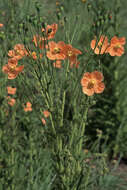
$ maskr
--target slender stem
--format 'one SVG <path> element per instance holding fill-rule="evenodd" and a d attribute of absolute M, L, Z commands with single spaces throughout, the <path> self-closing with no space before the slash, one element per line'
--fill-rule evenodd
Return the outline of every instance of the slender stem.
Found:
<path fill-rule="evenodd" d="M 33 141 L 31 135 L 30 136 L 30 183 L 32 186 L 33 182 L 33 165 L 32 167 L 33 159 Z"/>
<path fill-rule="evenodd" d="M 62 108 L 61 113 L 62 111 L 61 115 L 62 115 L 60 126 L 62 127 L 63 125 L 63 121 L 64 117 L 63 119 L 64 113 L 64 108 L 66 95 L 66 92 L 64 90 L 63 97 L 63 101 Z"/>
<path fill-rule="evenodd" d="M 88 109 L 89 108 L 88 105 L 87 105 L 84 112 L 83 117 L 81 124 L 81 131 L 80 135 L 81 139 L 80 141 L 78 151 L 80 155 L 81 150 L 82 152 L 82 148 L 83 138 L 82 138 L 84 135 L 85 129 L 87 117 Z"/>

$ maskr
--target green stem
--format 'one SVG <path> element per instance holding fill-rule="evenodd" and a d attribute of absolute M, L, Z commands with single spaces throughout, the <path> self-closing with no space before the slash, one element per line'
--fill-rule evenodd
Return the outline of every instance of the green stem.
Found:
<path fill-rule="evenodd" d="M 33 141 L 31 135 L 30 136 L 30 183 L 32 186 L 33 182 L 33 164 L 32 166 L 33 160 Z"/>
<path fill-rule="evenodd" d="M 66 93 L 64 90 L 63 97 L 62 109 L 61 113 L 62 111 L 61 115 L 62 115 L 60 126 L 62 127 L 63 125 L 63 121 L 64 117 L 63 119 L 64 113 L 64 107 L 65 103 Z"/>
<path fill-rule="evenodd" d="M 12 145 L 11 156 L 11 162 L 12 168 L 11 172 L 11 176 L 14 180 L 15 172 L 15 167 L 14 169 L 15 165 L 15 153 L 14 149 L 15 145 L 15 140 Z M 15 120 L 16 112 L 15 108 L 12 112 L 12 133 L 13 139 L 16 135 L 16 131 Z M 15 188 L 13 181 L 12 182 L 11 189 L 14 190 Z"/>
<path fill-rule="evenodd" d="M 84 135 L 86 123 L 88 110 L 88 104 L 84 112 L 83 117 L 81 124 L 81 131 L 80 136 L 81 138 L 78 149 L 78 150 L 79 155 L 82 150 L 82 148 L 83 138 L 82 138 Z"/>
<path fill-rule="evenodd" d="M 39 81 L 41 88 L 41 93 L 45 100 L 47 106 L 50 111 L 50 107 L 49 100 L 51 103 L 50 98 L 47 92 L 45 94 L 43 90 L 43 86 L 42 82 L 39 77 L 37 72 L 35 71 L 37 77 Z M 52 113 L 50 113 L 50 117 L 49 115 L 51 121 L 53 133 L 56 134 L 56 133 L 53 121 Z"/>

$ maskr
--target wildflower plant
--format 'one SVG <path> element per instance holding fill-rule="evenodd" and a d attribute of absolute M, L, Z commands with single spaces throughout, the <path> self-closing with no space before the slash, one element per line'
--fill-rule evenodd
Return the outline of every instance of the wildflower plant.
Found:
<path fill-rule="evenodd" d="M 20 31 L 21 41 L 14 44 L 8 50 L 6 55 L 8 64 L 6 63 L 2 65 L 1 72 L 5 75 L 7 95 L 3 102 L 2 106 L 6 108 L 4 115 L 6 114 L 10 122 L 5 121 L 7 130 L 7 134 L 11 133 L 13 137 L 8 140 L 10 143 L 14 137 L 14 140 L 11 147 L 7 147 L 10 155 L 9 159 L 2 158 L 2 167 L 12 166 L 12 170 L 8 168 L 1 176 L 9 177 L 4 185 L 4 177 L 2 179 L 2 186 L 7 189 L 11 183 L 11 189 L 14 190 L 17 182 L 15 176 L 19 167 L 22 171 L 18 180 L 24 178 L 18 186 L 19 190 L 23 185 L 28 189 L 41 188 L 41 180 L 43 179 L 36 167 L 38 167 L 43 172 L 41 159 L 43 152 L 48 152 L 47 157 L 52 164 L 49 168 L 52 172 L 48 181 L 47 186 L 43 187 L 55 190 L 81 190 L 93 187 L 99 176 L 103 176 L 108 175 L 108 170 L 105 162 L 106 158 L 105 153 L 100 153 L 94 152 L 91 147 L 91 153 L 82 150 L 86 148 L 88 140 L 86 133 L 86 127 L 88 124 L 88 118 L 90 110 L 96 103 L 97 98 L 101 96 L 105 92 L 108 87 L 105 79 L 106 73 L 103 64 L 103 59 L 108 57 L 120 56 L 124 54 L 125 37 L 118 38 L 115 34 L 112 38 L 108 33 L 108 29 L 109 23 L 105 23 L 104 29 L 99 23 L 94 32 L 94 38 L 91 32 L 89 36 L 89 43 L 80 46 L 80 36 L 83 31 L 80 31 L 80 26 L 83 22 L 82 18 L 83 10 L 80 17 L 80 8 L 85 1 L 75 1 L 78 8 L 78 15 L 74 16 L 76 27 L 71 28 L 69 15 L 65 16 L 67 10 L 66 3 L 62 5 L 58 3 L 55 5 L 60 9 L 56 11 L 58 20 L 49 24 L 45 19 L 41 23 L 40 8 L 36 2 L 36 21 L 30 17 L 26 16 Z M 87 3 L 83 5 L 88 15 L 90 5 L 94 7 L 96 3 Z M 99 144 L 102 138 L 102 134 L 98 132 L 96 148 L 100 148 Z M 92 181 L 95 177 L 93 177 L 93 172 L 97 173 L 96 181 Z M 22 152 L 16 158 L 16 153 L 18 149 Z M 6 140 L 5 136 L 1 132 L 4 143 Z M 23 89 L 20 92 L 18 86 Z M 21 136 L 17 138 L 19 131 Z M 24 154 L 26 158 L 22 160 Z M 18 159 L 21 167 L 17 163 Z M 27 164 L 25 169 L 25 161 Z M 73 2 L 69 1 L 70 5 Z"/>

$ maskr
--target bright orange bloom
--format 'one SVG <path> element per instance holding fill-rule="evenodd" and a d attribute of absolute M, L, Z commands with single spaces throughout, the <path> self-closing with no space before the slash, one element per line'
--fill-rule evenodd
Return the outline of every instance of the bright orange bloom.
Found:
<path fill-rule="evenodd" d="M 22 59 L 21 58 L 21 56 L 19 54 L 18 56 L 15 50 L 9 50 L 8 55 L 9 57 L 16 58 L 18 60 Z"/>
<path fill-rule="evenodd" d="M 13 58 L 9 58 L 11 59 L 8 59 L 8 65 L 7 63 L 4 67 L 3 65 L 2 71 L 7 74 L 8 74 L 8 79 L 15 79 L 20 72 L 22 72 L 22 71 L 24 67 L 23 65 L 18 67 L 17 68 L 18 61 L 17 63 L 17 59 Z"/>
<path fill-rule="evenodd" d="M 15 104 L 16 100 L 15 99 L 10 97 L 10 96 L 7 97 L 8 101 L 8 103 L 11 107 L 12 106 Z"/>
<path fill-rule="evenodd" d="M 83 93 L 89 95 L 87 96 L 91 96 L 95 93 L 102 93 L 104 90 L 105 86 L 103 82 L 102 83 L 103 78 L 103 74 L 102 73 L 98 71 L 95 71 L 91 73 L 88 72 L 84 73 L 84 74 L 81 80 L 82 89 Z"/>
<path fill-rule="evenodd" d="M 26 107 L 24 107 L 24 110 L 25 112 L 32 111 L 32 106 L 31 108 L 32 104 L 29 102 L 26 103 Z"/>
<path fill-rule="evenodd" d="M 51 60 L 64 60 L 66 57 L 65 53 L 64 55 L 64 51 L 65 43 L 61 41 L 60 41 L 57 43 L 53 41 L 50 41 L 48 45 L 49 45 L 49 51 L 47 51 L 47 57 Z"/>
<path fill-rule="evenodd" d="M 2 28 L 4 26 L 1 22 L 0 24 L 0 28 Z"/>
<path fill-rule="evenodd" d="M 8 55 L 10 57 L 16 58 L 18 60 L 22 59 L 24 56 L 28 55 L 28 54 L 23 44 L 17 44 L 15 45 L 13 50 L 9 50 Z"/>
<path fill-rule="evenodd" d="M 44 110 L 43 113 L 46 118 L 49 117 L 50 113 L 48 110 Z"/>
<path fill-rule="evenodd" d="M 17 44 L 14 46 L 14 50 L 18 53 L 16 54 L 20 53 L 18 54 L 23 57 L 28 54 L 27 53 L 27 52 L 23 44 Z"/>
<path fill-rule="evenodd" d="M 49 40 L 50 39 L 54 38 L 55 34 L 57 30 L 58 26 L 55 22 L 54 24 L 50 25 L 47 25 L 46 29 L 42 28 L 42 32 L 45 32 L 45 38 Z"/>
<path fill-rule="evenodd" d="M 61 63 L 62 64 L 60 60 L 55 60 L 57 61 L 53 63 L 53 66 L 57 68 L 61 68 L 62 67 Z"/>
<path fill-rule="evenodd" d="M 91 47 L 94 51 L 95 54 L 102 54 L 106 53 L 106 51 L 109 45 L 108 42 L 108 38 L 106 36 L 102 35 L 100 38 L 99 42 L 97 43 L 99 44 L 96 44 L 97 42 L 96 36 L 95 39 L 94 38 L 91 42 Z"/>
<path fill-rule="evenodd" d="M 115 36 L 111 39 L 110 45 L 107 50 L 107 54 L 108 53 L 112 56 L 120 56 L 124 53 L 124 49 L 123 45 L 127 42 L 126 41 L 125 37 L 117 38 L 119 37 Z"/>
<path fill-rule="evenodd" d="M 66 44 L 64 48 L 64 54 L 66 55 L 66 59 L 67 58 L 71 61 L 69 62 L 74 62 L 76 59 L 78 54 L 82 54 L 82 52 L 81 51 L 77 49 L 72 47 L 70 44 Z"/>
<path fill-rule="evenodd" d="M 45 118 L 46 116 L 46 118 L 49 117 L 50 113 L 48 110 L 44 110 L 43 113 Z M 41 120 L 44 126 L 46 123 L 46 121 L 43 117 Z"/>
<path fill-rule="evenodd" d="M 10 86 L 8 86 L 7 89 L 8 94 L 14 95 L 16 92 L 16 88 L 14 88 Z"/>
<path fill-rule="evenodd" d="M 44 126 L 46 123 L 46 122 L 44 118 L 41 119 L 41 120 Z"/>
<path fill-rule="evenodd" d="M 79 67 L 77 66 L 81 63 L 77 61 L 77 55 L 81 54 L 83 53 L 79 50 L 75 48 L 73 48 L 70 44 L 66 44 L 68 45 L 65 45 L 64 49 L 64 53 L 66 56 L 66 58 L 68 58 L 70 62 L 70 66 L 71 68 L 75 66 L 77 68 Z"/>

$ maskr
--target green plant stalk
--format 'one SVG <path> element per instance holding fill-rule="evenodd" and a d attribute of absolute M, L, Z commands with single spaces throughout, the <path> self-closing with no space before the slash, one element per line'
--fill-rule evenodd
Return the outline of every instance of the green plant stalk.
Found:
<path fill-rule="evenodd" d="M 29 149 L 30 157 L 30 183 L 32 186 L 33 182 L 33 177 L 34 173 L 33 172 L 33 166 L 32 165 L 33 161 L 33 157 L 32 159 L 33 155 L 33 141 L 31 137 L 31 134 L 30 136 L 30 142 L 29 140 L 30 144 L 30 151 Z"/>
<path fill-rule="evenodd" d="M 66 96 L 66 92 L 64 90 L 63 97 L 63 101 L 62 105 L 61 116 L 62 117 L 61 120 L 60 125 L 62 128 L 63 124 L 63 121 L 64 117 L 63 119 L 64 113 L 64 109 Z"/>
<path fill-rule="evenodd" d="M 89 106 L 87 104 L 84 112 L 83 117 L 81 124 L 81 128 L 82 126 L 80 135 L 81 139 L 79 143 L 78 150 L 78 154 L 80 154 L 82 150 L 82 148 L 83 138 L 82 138 L 84 135 L 86 123 L 88 110 Z"/>
<path fill-rule="evenodd" d="M 45 100 L 46 104 L 48 108 L 49 109 L 50 109 L 50 105 L 46 97 L 44 92 L 43 91 L 43 86 L 42 82 L 39 77 L 37 72 L 35 70 L 36 75 L 41 86 L 41 93 Z M 52 116 L 52 113 L 49 114 L 51 115 L 49 115 L 52 126 L 53 133 L 56 134 L 55 128 Z M 45 94 L 48 95 L 48 93 Z M 49 95 L 48 98 L 49 100 Z"/>
<path fill-rule="evenodd" d="M 11 177 L 14 178 L 15 176 L 15 172 L 13 166 L 14 168 L 15 160 L 15 153 L 13 145 L 14 147 L 14 143 L 12 144 L 11 157 L 11 164 L 13 167 L 12 166 Z M 16 113 L 15 108 L 12 112 L 12 136 L 15 137 L 16 132 L 15 134 L 16 130 L 15 132 L 16 129 L 15 127 L 16 127 L 15 123 L 15 119 Z M 13 183 L 13 181 L 11 185 L 11 190 L 14 190 L 15 188 L 15 187 Z M 15 143 L 15 140 L 14 141 Z"/>
<path fill-rule="evenodd" d="M 88 169 L 88 172 L 86 176 L 85 183 L 85 189 L 86 189 L 89 182 L 90 172 L 90 166 Z"/>
<path fill-rule="evenodd" d="M 52 113 L 50 113 L 49 117 L 52 125 L 52 129 L 54 134 L 56 134 L 56 132 L 53 120 Z M 48 109 L 50 109 L 50 106 L 48 102 L 45 98 L 44 92 L 41 90 L 41 93 L 45 100 L 47 105 Z"/>
<path fill-rule="evenodd" d="M 72 146 L 75 135 L 75 131 L 76 125 L 75 123 L 72 127 L 72 131 L 70 140 L 69 144 L 71 149 L 71 145 Z"/>
<path fill-rule="evenodd" d="M 64 117 L 63 119 L 64 111 L 64 109 L 66 96 L 66 89 L 63 94 L 63 101 L 62 105 L 61 116 L 62 116 L 60 126 L 63 126 L 63 121 Z M 69 61 L 68 59 L 67 63 L 65 76 L 66 80 L 67 80 L 69 69 L 69 64 L 70 66 Z"/>

